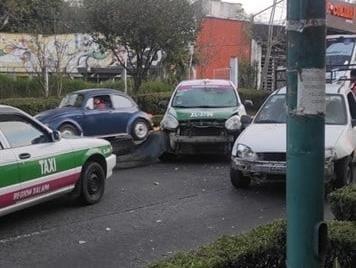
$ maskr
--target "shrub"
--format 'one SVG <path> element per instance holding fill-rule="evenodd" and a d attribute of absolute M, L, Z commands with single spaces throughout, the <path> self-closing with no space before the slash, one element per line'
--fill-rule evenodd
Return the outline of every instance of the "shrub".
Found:
<path fill-rule="evenodd" d="M 9 105 L 15 107 L 16 107 L 30 114 L 31 115 L 35 115 L 43 111 L 47 110 L 52 109 L 58 106 L 60 102 L 60 100 L 56 98 L 43 99 L 31 98 L 14 98 L 12 99 L 6 99 L 0 100 L 1 105 L 2 104 Z"/>
<path fill-rule="evenodd" d="M 45 96 L 44 95 L 37 77 L 31 79 L 18 77 L 18 78 L 13 77 L 4 75 L 0 75 L 0 99 L 10 98 L 39 97 Z M 61 94 L 62 96 L 68 93 L 78 90 L 89 88 L 111 88 L 119 90 L 124 90 L 124 85 L 122 81 L 107 81 L 99 83 L 96 83 L 78 79 L 69 79 L 68 77 L 64 77 L 62 81 L 62 89 Z M 49 80 L 49 96 L 57 96 L 57 92 L 58 78 L 52 75 Z"/>
<path fill-rule="evenodd" d="M 159 93 L 141 94 L 134 96 L 134 98 L 137 103 L 142 110 L 149 113 L 155 114 L 164 114 L 165 112 L 165 107 L 161 107 L 160 104 L 161 101 L 169 101 L 171 95 L 170 91 L 166 93 Z"/>
<path fill-rule="evenodd" d="M 345 220 L 356 221 L 356 186 L 354 185 L 350 185 L 352 186 L 347 186 L 337 190 L 329 195 L 329 200 L 331 208 L 332 211 L 337 220 Z"/>
<path fill-rule="evenodd" d="M 171 258 L 152 265 L 151 268 L 164 268 L 187 267 L 191 268 L 228 267 L 232 267 L 236 268 L 241 267 L 285 267 L 286 255 L 285 257 L 286 245 L 286 223 L 282 220 L 277 222 L 263 226 L 258 227 L 247 234 L 235 236 L 224 236 L 215 242 L 196 251 L 188 253 L 180 253 Z M 332 267 L 335 259 L 337 258 L 342 267 L 350 267 L 355 260 L 356 230 L 356 223 L 348 222 L 331 222 L 328 224 L 330 241 L 328 248 L 326 262 L 326 267 Z"/>
<path fill-rule="evenodd" d="M 167 92 L 171 92 L 174 90 L 174 86 L 162 81 L 155 80 L 153 81 L 148 81 L 143 83 L 140 88 L 139 91 L 140 95 L 142 93 L 158 93 Z"/>

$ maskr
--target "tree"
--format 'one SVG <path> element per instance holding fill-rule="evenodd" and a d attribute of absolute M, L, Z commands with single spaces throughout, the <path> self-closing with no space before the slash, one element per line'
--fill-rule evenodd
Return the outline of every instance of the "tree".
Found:
<path fill-rule="evenodd" d="M 136 93 L 143 81 L 147 78 L 150 67 L 160 51 L 170 56 L 176 52 L 181 53 L 182 49 L 186 47 L 195 40 L 196 29 L 198 25 L 194 15 L 194 10 L 188 0 L 100 0 L 85 0 L 84 7 L 88 13 L 87 21 L 90 25 L 93 39 L 103 49 L 111 51 L 122 67 L 127 69 L 128 73 L 132 75 L 134 82 L 134 90 Z"/>

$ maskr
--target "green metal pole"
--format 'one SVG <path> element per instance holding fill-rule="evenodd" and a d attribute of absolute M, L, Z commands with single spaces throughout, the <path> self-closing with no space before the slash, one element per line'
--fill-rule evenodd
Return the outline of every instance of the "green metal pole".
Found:
<path fill-rule="evenodd" d="M 287 218 L 287 267 L 294 268 L 305 268 L 321 267 L 326 244 L 326 226 L 323 222 L 324 160 L 325 149 L 324 148 L 325 132 L 325 50 L 326 24 L 325 19 L 326 15 L 325 0 L 288 0 L 287 8 L 288 54 L 288 88 L 287 92 L 288 112 L 287 135 Z"/>

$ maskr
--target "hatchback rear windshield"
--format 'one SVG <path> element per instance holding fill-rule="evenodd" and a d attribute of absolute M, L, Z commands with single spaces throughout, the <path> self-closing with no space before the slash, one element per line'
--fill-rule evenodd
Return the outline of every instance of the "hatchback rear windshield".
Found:
<path fill-rule="evenodd" d="M 286 94 L 278 94 L 270 97 L 256 116 L 254 123 L 286 123 L 287 119 L 287 113 Z M 344 99 L 341 95 L 337 95 L 328 94 L 326 97 L 326 114 L 325 118 L 326 124 L 331 125 L 345 125 L 347 122 L 347 118 L 345 104 Z"/>
<path fill-rule="evenodd" d="M 172 104 L 173 107 L 180 108 L 214 108 L 235 107 L 239 104 L 235 89 L 230 86 L 183 86 L 178 88 L 174 97 Z"/>

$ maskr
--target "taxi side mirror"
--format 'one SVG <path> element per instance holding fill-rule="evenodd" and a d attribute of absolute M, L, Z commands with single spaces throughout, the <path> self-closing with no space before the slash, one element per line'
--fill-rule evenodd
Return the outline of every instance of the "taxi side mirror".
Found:
<path fill-rule="evenodd" d="M 55 141 L 60 141 L 62 137 L 60 132 L 58 131 L 53 131 L 51 135 L 52 137 L 52 141 L 57 142 Z"/>

